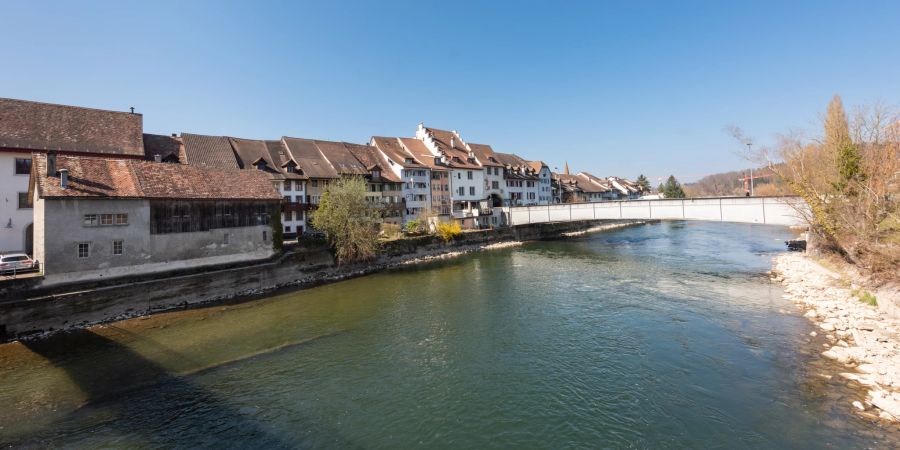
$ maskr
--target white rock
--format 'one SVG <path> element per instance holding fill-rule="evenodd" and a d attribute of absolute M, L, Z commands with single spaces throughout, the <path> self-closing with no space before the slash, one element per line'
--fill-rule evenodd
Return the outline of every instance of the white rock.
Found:
<path fill-rule="evenodd" d="M 861 411 L 864 411 L 865 409 L 865 408 L 861 402 L 857 401 L 853 401 L 852 404 L 855 408 Z"/>
<path fill-rule="evenodd" d="M 830 322 L 826 322 L 821 324 L 820 327 L 822 330 L 830 332 L 835 330 L 835 327 Z"/>

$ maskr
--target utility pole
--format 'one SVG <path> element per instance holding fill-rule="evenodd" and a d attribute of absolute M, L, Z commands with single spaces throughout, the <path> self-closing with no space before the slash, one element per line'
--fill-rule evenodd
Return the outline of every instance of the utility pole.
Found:
<path fill-rule="evenodd" d="M 754 190 L 753 169 L 751 164 L 750 173 L 750 197 L 754 196 Z M 748 149 L 748 156 L 752 156 L 752 149 L 751 151 L 752 142 L 748 141 L 746 145 L 747 145 Z"/>

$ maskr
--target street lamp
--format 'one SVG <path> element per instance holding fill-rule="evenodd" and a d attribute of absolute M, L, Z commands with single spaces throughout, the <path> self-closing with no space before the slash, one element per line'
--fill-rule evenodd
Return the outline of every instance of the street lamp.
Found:
<path fill-rule="evenodd" d="M 754 187 L 753 170 L 752 165 L 751 163 L 750 174 L 750 197 L 754 196 Z M 751 147 L 753 143 L 748 141 L 746 144 L 748 148 L 748 157 L 752 156 L 752 151 Z"/>

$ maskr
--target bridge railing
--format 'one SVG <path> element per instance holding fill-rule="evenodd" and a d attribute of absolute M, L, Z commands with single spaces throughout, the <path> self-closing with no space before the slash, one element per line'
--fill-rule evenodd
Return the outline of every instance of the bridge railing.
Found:
<path fill-rule="evenodd" d="M 713 198 L 703 198 L 640 200 L 561 204 L 505 208 L 509 225 L 582 220 L 609 219 L 651 219 L 696 220 L 766 224 L 793 226 L 805 223 L 797 209 L 807 207 L 799 197 L 717 197 Z"/>

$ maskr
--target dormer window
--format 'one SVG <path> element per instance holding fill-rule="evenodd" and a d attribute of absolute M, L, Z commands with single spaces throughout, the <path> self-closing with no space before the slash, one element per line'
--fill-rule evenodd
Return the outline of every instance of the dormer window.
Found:
<path fill-rule="evenodd" d="M 372 178 L 380 178 L 380 170 L 376 169 L 375 169 L 371 171 L 371 174 Z"/>
<path fill-rule="evenodd" d="M 293 165 L 289 165 L 288 167 L 287 165 L 286 171 L 289 173 L 296 173 L 296 169 Z"/>
<path fill-rule="evenodd" d="M 265 170 L 267 167 L 267 165 L 265 161 L 260 161 L 254 164 L 257 170 Z"/>
<path fill-rule="evenodd" d="M 414 162 L 413 158 L 405 158 L 405 163 L 408 164 L 413 164 Z"/>

